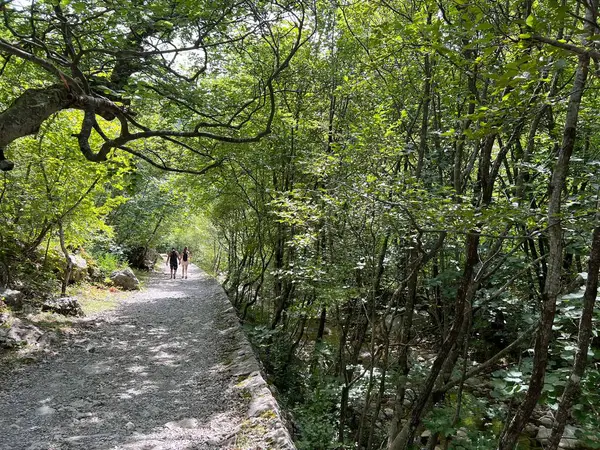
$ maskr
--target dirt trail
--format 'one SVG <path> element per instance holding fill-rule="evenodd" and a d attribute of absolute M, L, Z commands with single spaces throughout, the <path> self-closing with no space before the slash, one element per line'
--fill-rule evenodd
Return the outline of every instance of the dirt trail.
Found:
<path fill-rule="evenodd" d="M 248 398 L 236 386 L 254 367 L 238 373 L 231 369 L 231 351 L 243 356 L 249 351 L 239 349 L 239 333 L 232 324 L 230 311 L 222 290 L 215 281 L 192 266 L 188 279 L 170 280 L 166 272 L 152 280 L 147 289 L 134 295 L 115 310 L 87 320 L 88 328 L 75 339 L 59 348 L 57 354 L 21 368 L 8 375 L 0 387 L 0 450 L 123 449 L 189 449 L 264 448 L 240 438 L 240 431 L 248 422 Z M 284 445 L 267 448 L 289 448 Z"/>

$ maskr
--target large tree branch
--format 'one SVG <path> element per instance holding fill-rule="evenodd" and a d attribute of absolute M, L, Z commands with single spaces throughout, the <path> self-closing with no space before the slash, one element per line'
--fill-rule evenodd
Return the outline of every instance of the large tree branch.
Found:
<path fill-rule="evenodd" d="M 94 93 L 93 84 L 88 84 L 87 76 L 78 64 L 84 61 L 83 56 L 96 52 L 115 55 L 112 71 L 108 82 L 112 89 L 120 90 L 125 87 L 132 75 L 143 68 L 141 56 L 154 54 L 162 56 L 171 52 L 158 47 L 153 41 L 155 52 L 144 52 L 143 45 L 146 39 L 160 32 L 157 19 L 137 30 L 132 28 L 122 48 L 108 49 L 83 49 L 76 33 L 78 24 L 69 22 L 59 5 L 53 8 L 59 25 L 52 25 L 61 35 L 64 46 L 61 56 L 64 61 L 57 62 L 48 52 L 55 50 L 43 47 L 46 59 L 34 53 L 39 48 L 34 45 L 26 47 L 0 39 L 0 53 L 29 61 L 63 82 L 43 89 L 31 89 L 24 92 L 10 107 L 0 114 L 0 170 L 10 170 L 15 164 L 5 159 L 4 148 L 18 138 L 36 133 L 43 122 L 56 112 L 70 108 L 79 109 L 85 112 L 80 131 L 76 136 L 82 153 L 88 160 L 97 162 L 104 161 L 112 149 L 121 149 L 133 154 L 137 151 L 124 147 L 129 143 L 140 139 L 161 138 L 204 157 L 203 152 L 193 151 L 188 143 L 181 142 L 177 138 L 202 138 L 219 142 L 242 144 L 256 142 L 270 133 L 276 110 L 275 81 L 307 39 L 304 35 L 305 12 L 302 7 L 298 13 L 287 9 L 285 18 L 293 17 L 293 27 L 282 35 L 273 34 L 268 21 L 254 26 L 274 42 L 269 42 L 273 54 L 272 69 L 257 84 L 255 93 L 236 108 L 225 113 L 221 120 L 202 121 L 190 130 L 154 130 L 137 121 L 130 112 L 113 102 L 119 101 L 118 94 L 110 100 Z M 193 45 L 172 49 L 175 56 L 183 51 L 201 48 L 219 43 L 232 43 L 245 37 L 247 33 L 227 39 L 218 38 L 214 42 L 204 43 L 205 34 L 199 30 L 199 37 Z M 96 120 L 96 114 L 110 121 L 117 117 L 121 125 L 120 136 L 110 139 L 102 132 Z M 252 135 L 243 135 L 240 131 L 260 110 L 266 110 L 261 127 Z M 175 93 L 167 98 L 205 118 L 211 118 L 193 105 L 189 105 Z M 97 152 L 92 149 L 89 141 L 93 129 L 97 130 L 105 142 Z M 169 62 L 164 63 L 149 61 L 150 70 L 157 68 L 169 69 Z M 280 40 L 288 40 L 289 33 L 296 33 L 284 53 Z M 208 26 L 209 31 L 225 19 L 228 10 L 222 12 L 216 23 Z M 63 66 L 70 67 L 72 75 L 68 75 L 61 70 Z M 151 164 L 162 167 L 161 163 L 152 160 Z M 36 30 L 32 28 L 32 36 L 37 39 Z M 137 132 L 131 133 L 129 129 L 130 125 Z M 159 43 L 165 36 L 158 36 Z M 85 73 L 94 73 L 86 68 Z"/>
<path fill-rule="evenodd" d="M 75 80 L 63 72 L 50 62 L 22 49 L 15 45 L 8 42 L 3 39 L 0 39 L 0 50 L 12 55 L 16 56 L 22 59 L 33 63 L 60 79 L 65 83 L 68 83 L 69 88 L 77 92 L 83 93 L 83 91 L 76 80 Z"/>
<path fill-rule="evenodd" d="M 444 393 L 465 381 L 483 372 L 492 366 L 506 355 L 529 339 L 537 328 L 538 324 L 536 323 L 526 330 L 514 341 L 506 347 L 486 361 L 480 364 L 468 371 L 462 376 L 454 379 L 448 382 L 437 391 L 434 396 Z"/>
<path fill-rule="evenodd" d="M 583 47 L 558 40 L 537 35 L 535 35 L 523 40 L 529 40 L 537 42 L 542 43 L 548 44 L 554 47 L 569 51 L 578 55 L 584 56 L 588 56 L 595 60 L 600 59 L 600 52 L 596 50 L 589 48 Z"/>

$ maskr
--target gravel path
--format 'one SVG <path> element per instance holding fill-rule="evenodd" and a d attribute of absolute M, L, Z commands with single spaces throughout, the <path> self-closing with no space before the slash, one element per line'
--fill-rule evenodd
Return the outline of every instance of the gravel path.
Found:
<path fill-rule="evenodd" d="M 153 279 L 145 290 L 133 295 L 115 310 L 86 320 L 86 329 L 70 342 L 60 347 L 55 355 L 22 367 L 10 374 L 0 387 L 0 450 L 124 449 L 204 449 L 247 448 L 237 442 L 236 434 L 245 419 L 249 400 L 235 388 L 235 373 L 226 366 L 233 338 L 226 328 L 232 325 L 223 321 L 223 312 L 229 308 L 218 283 L 194 267 L 190 267 L 189 279 L 170 280 L 166 272 Z"/>

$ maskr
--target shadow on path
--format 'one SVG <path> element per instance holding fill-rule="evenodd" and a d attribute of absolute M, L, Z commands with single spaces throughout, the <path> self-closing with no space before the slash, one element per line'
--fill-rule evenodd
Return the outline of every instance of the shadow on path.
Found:
<path fill-rule="evenodd" d="M 112 313 L 87 322 L 90 328 L 62 347 L 57 355 L 22 368 L 8 377 L 0 393 L 0 450 L 38 449 L 207 449 L 228 448 L 227 443 L 243 419 L 243 398 L 231 388 L 231 381 L 222 361 L 232 345 L 218 318 L 228 306 L 219 285 L 195 267 L 190 267 L 190 279 L 169 280 L 167 273 L 155 276 L 147 289 L 134 295 Z"/>

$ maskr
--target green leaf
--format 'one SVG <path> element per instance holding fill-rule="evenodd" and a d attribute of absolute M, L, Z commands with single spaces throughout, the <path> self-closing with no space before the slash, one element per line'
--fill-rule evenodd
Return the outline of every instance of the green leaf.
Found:
<path fill-rule="evenodd" d="M 526 19 L 526 23 L 529 27 L 533 28 L 535 24 L 535 19 L 533 15 L 529 15 Z"/>

